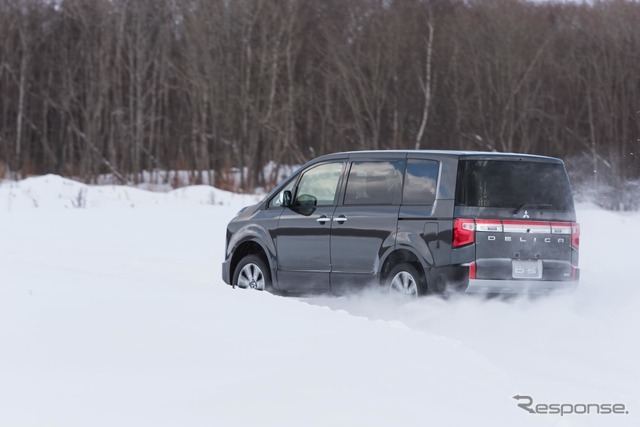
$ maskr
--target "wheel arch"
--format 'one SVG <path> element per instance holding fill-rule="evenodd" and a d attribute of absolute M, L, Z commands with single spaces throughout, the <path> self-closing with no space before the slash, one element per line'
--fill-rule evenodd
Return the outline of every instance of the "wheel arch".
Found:
<path fill-rule="evenodd" d="M 267 255 L 267 250 L 258 241 L 251 239 L 247 239 L 238 244 L 234 250 L 230 262 L 230 277 L 233 278 L 238 265 L 243 258 L 249 255 L 257 255 L 263 260 L 268 267 L 272 282 L 273 282 L 274 277 L 273 271 L 274 269 L 270 259 Z"/>
<path fill-rule="evenodd" d="M 412 264 L 422 276 L 424 286 L 428 287 L 428 269 L 421 260 L 418 254 L 408 248 L 396 248 L 387 255 L 382 263 L 382 266 L 380 270 L 379 277 L 380 283 L 384 282 L 388 276 L 389 272 L 397 265 L 404 263 Z"/>

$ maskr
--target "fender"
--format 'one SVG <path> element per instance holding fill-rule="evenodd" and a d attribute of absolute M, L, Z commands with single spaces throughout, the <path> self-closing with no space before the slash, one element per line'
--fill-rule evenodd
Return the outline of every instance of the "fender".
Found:
<path fill-rule="evenodd" d="M 259 244 L 267 256 L 273 282 L 275 283 L 275 272 L 277 267 L 276 252 L 275 245 L 266 229 L 254 223 L 253 223 L 239 229 L 233 234 L 229 242 L 226 258 L 230 260 L 233 254 L 240 245 L 246 242 L 253 242 Z"/>
<path fill-rule="evenodd" d="M 428 272 L 431 268 L 435 266 L 435 262 L 433 254 L 427 243 L 420 234 L 412 231 L 401 231 L 397 233 L 395 250 L 405 250 L 412 253 L 420 262 L 425 272 Z"/>

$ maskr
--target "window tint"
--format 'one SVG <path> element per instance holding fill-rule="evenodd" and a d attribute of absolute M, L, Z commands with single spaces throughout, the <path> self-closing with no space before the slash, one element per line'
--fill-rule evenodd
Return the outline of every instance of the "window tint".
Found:
<path fill-rule="evenodd" d="M 313 168 L 305 172 L 300 181 L 296 197 L 296 202 L 300 202 L 303 200 L 308 200 L 310 196 L 316 199 L 316 206 L 323 206 L 332 205 L 335 199 L 338 183 L 343 167 L 343 162 L 337 163 L 326 163 Z"/>
<path fill-rule="evenodd" d="M 409 159 L 407 165 L 403 195 L 403 205 L 431 205 L 435 202 L 438 175 L 439 171 L 439 163 L 431 160 L 425 160 Z"/>
<path fill-rule="evenodd" d="M 458 184 L 456 192 L 456 205 L 463 206 L 509 208 L 517 209 L 525 205 L 542 209 L 559 210 L 573 210 L 572 196 L 567 174 L 562 164 L 518 161 L 476 160 L 460 161 L 458 172 Z"/>
<path fill-rule="evenodd" d="M 385 161 L 353 162 L 347 183 L 344 203 L 348 205 L 375 204 L 392 204 L 396 193 L 400 187 L 401 183 L 401 170 L 403 162 L 399 161 Z"/>
<path fill-rule="evenodd" d="M 269 207 L 278 207 L 282 206 L 283 196 L 284 191 L 289 190 L 291 192 L 296 181 L 295 177 L 276 195 L 273 197 L 269 203 Z"/>

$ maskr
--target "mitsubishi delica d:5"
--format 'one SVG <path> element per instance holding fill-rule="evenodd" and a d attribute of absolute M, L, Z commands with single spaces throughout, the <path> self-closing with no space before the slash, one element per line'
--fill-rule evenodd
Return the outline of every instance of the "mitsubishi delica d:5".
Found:
<path fill-rule="evenodd" d="M 369 286 L 379 287 L 393 294 L 416 296 L 432 292 L 528 293 L 572 289 L 579 280 L 579 226 L 577 222 L 569 180 L 563 162 L 555 158 L 521 154 L 445 151 L 360 151 L 326 155 L 308 162 L 280 184 L 259 203 L 242 209 L 228 225 L 226 236 L 226 255 L 222 272 L 224 281 L 234 286 L 287 293 L 326 292 L 343 293 Z"/>

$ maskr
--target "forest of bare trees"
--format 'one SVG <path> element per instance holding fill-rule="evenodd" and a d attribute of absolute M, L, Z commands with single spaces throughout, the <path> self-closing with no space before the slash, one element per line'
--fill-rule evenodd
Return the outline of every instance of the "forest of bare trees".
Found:
<path fill-rule="evenodd" d="M 588 4 L 494 0 L 43 0 L 0 0 L 0 177 L 55 173 L 93 182 L 100 174 L 109 174 L 124 182 L 137 182 L 142 171 L 188 170 L 196 183 L 206 174 L 222 187 L 231 185 L 224 178 L 231 169 L 243 171 L 239 188 L 247 190 L 272 184 L 273 176 L 265 176 L 263 165 L 272 160 L 277 165 L 299 164 L 322 153 L 345 150 L 406 148 L 500 150 L 565 157 L 575 177 L 621 188 L 640 177 L 640 3 L 620 0 Z"/>

